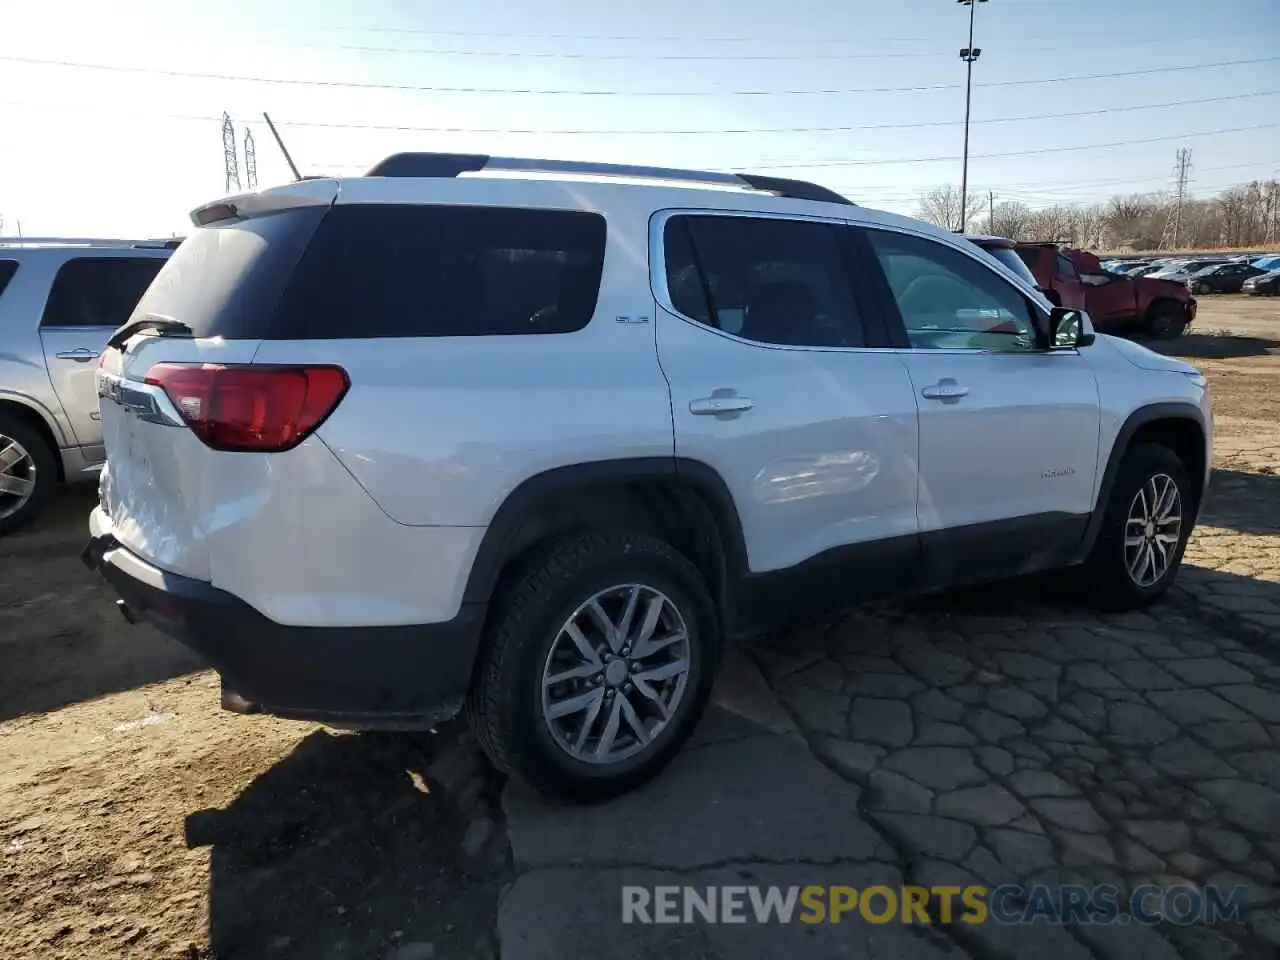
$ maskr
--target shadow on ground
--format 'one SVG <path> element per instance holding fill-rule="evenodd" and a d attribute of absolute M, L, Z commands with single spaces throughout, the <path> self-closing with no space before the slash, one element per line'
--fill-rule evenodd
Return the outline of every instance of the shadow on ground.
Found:
<path fill-rule="evenodd" d="M 458 735 L 359 735 L 315 731 L 287 757 L 251 783 L 226 809 L 192 812 L 185 823 L 189 847 L 210 846 L 210 951 L 216 958 L 382 958 L 399 948 L 405 958 L 432 956 L 423 945 L 434 944 L 434 956 L 462 957 L 491 956 L 492 927 L 503 869 L 479 878 L 463 869 L 459 848 L 464 827 L 449 796 L 426 772 Z"/>
<path fill-rule="evenodd" d="M 1280 504 L 1280 476 L 1216 468 L 1211 475 L 1208 495 L 1199 520 L 1200 524 L 1248 534 L 1263 535 L 1280 534 L 1280 511 L 1274 508 Z"/>
<path fill-rule="evenodd" d="M 1190 359 L 1231 359 L 1266 355 L 1280 352 L 1280 341 L 1260 337 L 1240 336 L 1228 333 L 1192 332 L 1170 341 L 1143 340 L 1143 345 L 1164 355 Z"/>
<path fill-rule="evenodd" d="M 82 565 L 78 555 L 87 537 L 87 515 L 95 500 L 92 485 L 67 488 L 53 501 L 48 512 L 29 529 L 0 539 L 0 721 L 23 715 L 48 711 L 102 695 L 138 687 L 202 669 L 205 664 L 190 651 L 151 628 L 130 626 L 117 611 L 111 591 Z"/>

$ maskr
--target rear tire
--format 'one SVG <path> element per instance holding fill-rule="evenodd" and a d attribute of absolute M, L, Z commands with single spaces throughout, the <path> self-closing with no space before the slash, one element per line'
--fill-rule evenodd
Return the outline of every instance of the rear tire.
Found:
<path fill-rule="evenodd" d="M 9 413 L 0 411 L 0 537 L 15 532 L 32 522 L 43 509 L 57 482 L 57 469 L 55 457 L 44 437 L 24 420 Z"/>
<path fill-rule="evenodd" d="M 1162 340 L 1169 340 L 1174 339 L 1181 335 L 1187 326 L 1187 321 L 1183 310 L 1174 303 L 1162 302 L 1154 305 L 1149 309 L 1146 320 L 1146 332 L 1155 339 Z"/>
<path fill-rule="evenodd" d="M 664 542 L 637 533 L 587 533 L 558 541 L 517 570 L 495 597 L 486 643 L 466 704 L 467 717 L 479 743 L 496 767 L 550 797 L 592 803 L 624 792 L 655 776 L 675 756 L 703 713 L 718 665 L 720 643 L 718 617 L 698 569 Z M 614 625 L 612 645 L 601 616 Z M 646 613 L 654 620 L 645 642 Z"/>
<path fill-rule="evenodd" d="M 1157 600 L 1175 580 L 1190 532 L 1195 509 L 1194 495 L 1184 464 L 1169 448 L 1156 444 L 1138 444 L 1125 453 L 1107 503 L 1098 537 L 1082 569 L 1085 593 L 1096 606 L 1106 610 L 1117 611 L 1141 608 Z M 1137 522 L 1143 515 L 1150 517 L 1150 522 Z M 1176 514 L 1177 524 L 1168 522 Z"/>

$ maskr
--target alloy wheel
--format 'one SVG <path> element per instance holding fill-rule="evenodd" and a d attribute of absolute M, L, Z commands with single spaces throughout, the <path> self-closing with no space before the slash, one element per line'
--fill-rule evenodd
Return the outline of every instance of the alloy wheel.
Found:
<path fill-rule="evenodd" d="M 654 587 L 632 582 L 602 590 L 580 605 L 560 628 L 548 654 L 541 679 L 542 718 L 557 745 L 576 760 L 596 764 L 611 764 L 626 760 L 646 750 L 675 717 L 685 695 L 692 660 L 687 620 L 668 596 Z"/>
<path fill-rule="evenodd" d="M 1180 492 L 1175 481 L 1165 473 L 1150 476 L 1133 498 L 1126 522 L 1124 544 L 1126 564 L 1129 577 L 1136 586 L 1143 588 L 1155 585 L 1166 575 L 1172 565 L 1180 538 L 1182 517 Z"/>
<path fill-rule="evenodd" d="M 32 455 L 15 439 L 0 433 L 0 521 L 13 516 L 29 501 L 36 488 L 37 467 Z"/>

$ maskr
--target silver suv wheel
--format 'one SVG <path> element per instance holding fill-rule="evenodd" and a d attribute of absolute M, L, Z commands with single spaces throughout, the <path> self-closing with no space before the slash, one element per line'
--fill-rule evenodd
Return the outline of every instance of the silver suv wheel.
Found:
<path fill-rule="evenodd" d="M 1161 473 L 1150 476 L 1132 499 L 1126 523 L 1124 544 L 1126 564 L 1129 575 L 1134 584 L 1140 587 L 1148 587 L 1158 582 L 1166 575 L 1175 557 L 1181 532 L 1182 502 L 1177 483 L 1168 475 Z"/>
<path fill-rule="evenodd" d="M 631 582 L 600 591 L 578 607 L 560 628 L 544 663 L 541 694 L 542 718 L 558 746 L 576 760 L 594 764 L 610 764 L 629 759 L 648 749 L 680 709 L 691 668 L 687 621 L 670 598 L 654 587 Z"/>
<path fill-rule="evenodd" d="M 35 460 L 25 447 L 15 439 L 0 432 L 0 521 L 13 516 L 28 503 L 36 489 L 37 469 Z"/>

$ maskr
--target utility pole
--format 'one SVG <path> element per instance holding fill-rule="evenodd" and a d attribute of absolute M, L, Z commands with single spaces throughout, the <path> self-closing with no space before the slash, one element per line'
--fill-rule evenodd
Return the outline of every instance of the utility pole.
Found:
<path fill-rule="evenodd" d="M 1161 248 L 1167 250 L 1177 249 L 1181 224 L 1181 218 L 1186 197 L 1191 165 L 1191 148 L 1183 147 L 1178 150 L 1175 168 L 1175 181 L 1172 208 L 1166 220 L 1160 243 Z"/>
<path fill-rule="evenodd" d="M 222 136 L 224 155 L 225 193 L 229 195 L 241 191 L 241 184 L 234 126 L 228 113 L 224 112 L 222 120 Z"/>
<path fill-rule="evenodd" d="M 243 137 L 243 145 L 246 185 L 249 190 L 257 190 L 258 182 L 256 164 L 256 151 L 252 131 L 246 128 Z"/>
<path fill-rule="evenodd" d="M 968 46 L 960 50 L 960 57 L 966 64 L 966 87 L 964 125 L 964 135 L 960 214 L 960 232 L 965 229 L 967 221 L 967 173 L 969 150 L 969 130 L 970 124 L 972 65 L 980 57 L 981 49 L 974 47 L 974 19 L 977 4 L 988 0 L 956 0 L 956 2 L 969 7 L 969 21 Z"/>
<path fill-rule="evenodd" d="M 989 215 L 988 232 L 994 234 L 994 192 L 989 190 Z"/>

